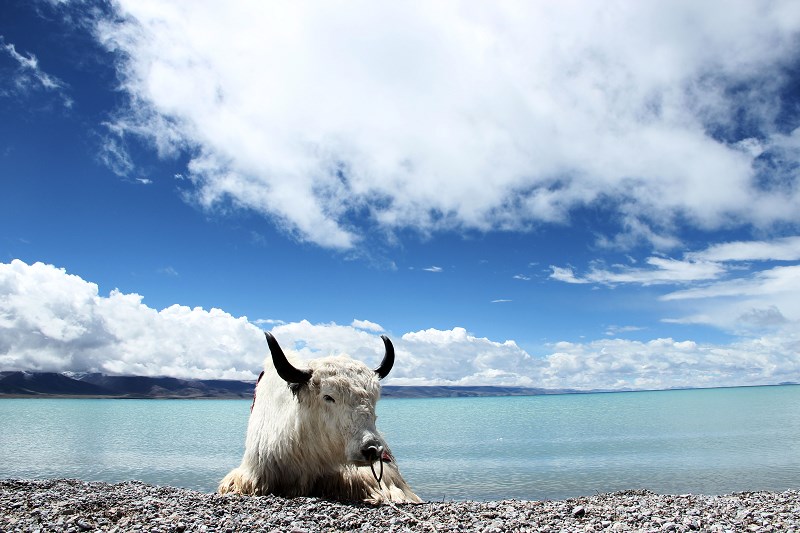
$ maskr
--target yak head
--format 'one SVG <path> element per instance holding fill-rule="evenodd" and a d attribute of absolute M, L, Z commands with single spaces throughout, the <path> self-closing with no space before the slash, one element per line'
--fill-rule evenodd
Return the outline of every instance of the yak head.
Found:
<path fill-rule="evenodd" d="M 345 356 L 331 356 L 310 361 L 306 369 L 298 369 L 290 363 L 277 341 L 270 333 L 266 333 L 273 363 L 279 376 L 288 384 L 298 403 L 298 425 L 305 428 L 311 446 L 318 446 L 326 456 L 339 463 L 366 466 L 382 459 L 387 447 L 385 442 L 376 429 L 376 418 L 375 407 L 380 395 L 380 380 L 387 376 L 394 363 L 394 348 L 388 337 L 382 336 L 385 347 L 385 354 L 381 363 L 376 369 L 371 369 L 361 362 Z"/>

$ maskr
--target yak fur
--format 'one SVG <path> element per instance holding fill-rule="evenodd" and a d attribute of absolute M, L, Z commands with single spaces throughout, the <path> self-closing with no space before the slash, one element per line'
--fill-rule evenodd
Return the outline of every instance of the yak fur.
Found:
<path fill-rule="evenodd" d="M 310 361 L 304 366 L 312 372 L 310 380 L 300 386 L 288 384 L 278 374 L 271 358 L 266 357 L 264 374 L 257 384 L 248 426 L 244 456 L 240 465 L 225 476 L 217 487 L 220 494 L 235 493 L 258 495 L 271 494 L 289 497 L 312 496 L 377 504 L 385 502 L 421 502 L 404 480 L 386 443 L 375 427 L 375 407 L 380 395 L 379 379 L 375 372 L 364 364 L 345 356 L 331 356 Z M 366 443 L 381 444 L 383 465 L 373 464 L 377 473 L 383 466 L 383 476 L 379 485 L 368 464 L 359 453 Z"/>

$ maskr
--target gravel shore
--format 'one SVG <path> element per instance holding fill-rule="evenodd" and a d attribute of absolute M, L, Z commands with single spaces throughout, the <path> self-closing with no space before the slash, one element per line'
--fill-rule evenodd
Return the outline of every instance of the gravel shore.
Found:
<path fill-rule="evenodd" d="M 165 532 L 212 531 L 228 532 L 243 531 L 313 532 L 318 531 L 793 531 L 800 532 L 800 491 L 739 493 L 723 496 L 659 495 L 646 491 L 628 491 L 557 501 L 429 502 L 418 505 L 367 506 L 307 498 L 221 496 L 177 488 L 154 486 L 136 482 L 112 484 L 71 480 L 0 480 L 0 531 L 161 531 Z"/>

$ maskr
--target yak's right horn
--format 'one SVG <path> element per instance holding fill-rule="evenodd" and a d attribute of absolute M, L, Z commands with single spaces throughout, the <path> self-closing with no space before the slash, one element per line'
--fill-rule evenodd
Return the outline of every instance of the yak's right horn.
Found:
<path fill-rule="evenodd" d="M 385 354 L 380 366 L 373 371 L 378 375 L 380 380 L 384 378 L 389 374 L 394 364 L 395 356 L 394 348 L 389 338 L 385 335 L 380 335 L 385 345 Z"/>
<path fill-rule="evenodd" d="M 290 384 L 303 384 L 309 381 L 312 375 L 312 371 L 308 370 L 301 370 L 294 367 L 288 360 L 274 336 L 268 332 L 264 332 L 271 352 L 273 363 L 279 376 L 284 380 Z"/>

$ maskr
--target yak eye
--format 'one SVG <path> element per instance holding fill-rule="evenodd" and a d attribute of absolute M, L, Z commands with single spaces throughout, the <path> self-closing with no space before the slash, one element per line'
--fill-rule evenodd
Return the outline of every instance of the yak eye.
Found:
<path fill-rule="evenodd" d="M 335 403 L 335 399 L 329 395 L 324 395 L 323 398 L 326 402 L 333 403 Z"/>

